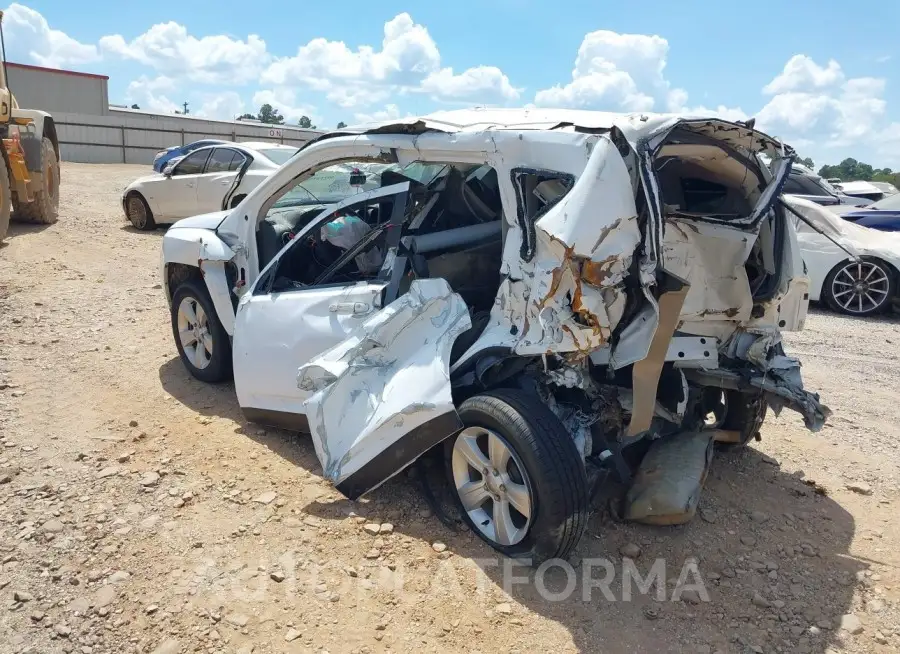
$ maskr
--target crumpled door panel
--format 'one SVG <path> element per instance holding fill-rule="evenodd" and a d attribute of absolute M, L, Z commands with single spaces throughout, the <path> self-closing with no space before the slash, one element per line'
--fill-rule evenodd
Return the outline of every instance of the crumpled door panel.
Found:
<path fill-rule="evenodd" d="M 753 234 L 721 225 L 667 218 L 663 248 L 666 270 L 689 282 L 691 287 L 681 311 L 681 319 L 686 322 L 697 321 L 722 320 L 741 322 L 749 320 L 752 307 L 752 295 L 745 267 L 745 263 L 756 239 Z"/>
<path fill-rule="evenodd" d="M 462 298 L 453 292 L 444 279 L 413 280 L 408 292 L 361 324 L 348 338 L 299 369 L 298 386 L 313 393 L 304 404 L 316 452 L 326 477 L 347 497 L 354 499 L 375 488 L 410 464 L 427 450 L 458 431 L 462 426 L 454 406 L 450 385 L 449 360 L 454 338 L 471 327 L 468 310 Z"/>
<path fill-rule="evenodd" d="M 488 327 L 472 347 L 471 352 L 498 345 L 512 348 L 517 354 L 570 353 L 577 358 L 586 358 L 590 352 L 607 342 L 624 309 L 625 295 L 623 284 L 641 237 L 630 174 L 621 154 L 605 134 L 595 143 L 583 172 L 569 192 L 534 221 L 534 256 L 527 262 L 517 256 L 522 240 L 521 230 L 512 230 L 504 246 L 505 279 L 500 287 Z"/>

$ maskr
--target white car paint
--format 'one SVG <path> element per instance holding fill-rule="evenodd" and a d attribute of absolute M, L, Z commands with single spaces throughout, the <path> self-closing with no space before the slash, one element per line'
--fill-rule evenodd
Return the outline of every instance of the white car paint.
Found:
<path fill-rule="evenodd" d="M 199 148 L 188 155 L 172 160 L 163 173 L 156 173 L 138 178 L 128 185 L 123 192 L 122 201 L 125 208 L 125 199 L 131 194 L 137 193 L 146 200 L 152 212 L 155 222 L 163 224 L 202 213 L 223 210 L 223 204 L 232 204 L 234 200 L 245 196 L 276 171 L 283 162 L 296 152 L 298 148 L 269 143 L 226 143 Z M 199 172 L 187 172 L 192 163 L 203 157 L 207 158 Z M 229 166 L 223 165 L 224 157 L 230 157 L 233 163 Z"/>
<path fill-rule="evenodd" d="M 227 212 L 215 232 L 177 224 L 164 236 L 164 276 L 169 264 L 196 265 L 211 241 L 222 242 L 214 251 L 218 263 L 229 251 L 237 285 L 231 290 L 219 279 L 204 278 L 214 299 L 233 291 L 240 299 L 235 316 L 219 316 L 233 339 L 235 385 L 240 405 L 248 417 L 295 425 L 308 422 L 326 475 L 340 487 L 352 476 L 366 481 L 342 487 L 352 498 L 399 471 L 421 452 L 453 433 L 445 429 L 422 438 L 422 418 L 446 416 L 446 381 L 470 362 L 504 348 L 514 356 L 552 359 L 559 367 L 546 377 L 558 385 L 591 389 L 586 360 L 606 348 L 612 369 L 635 363 L 634 413 L 650 402 L 649 424 L 662 362 L 685 357 L 667 347 L 675 330 L 694 344 L 708 377 L 742 383 L 731 369 L 718 370 L 718 354 L 708 352 L 710 342 L 756 371 L 750 382 L 803 414 L 809 428 L 820 429 L 829 412 L 799 381 L 799 362 L 776 353 L 781 329 L 801 329 L 805 318 L 807 285 L 793 225 L 773 201 L 791 167 L 781 143 L 747 127 L 713 118 L 552 110 L 475 110 L 444 113 L 335 132 L 316 140 L 252 191 L 236 211 Z M 278 198 L 322 169 L 353 161 L 408 165 L 415 162 L 489 165 L 497 172 L 503 217 L 502 279 L 486 329 L 449 370 L 446 350 L 462 324 L 458 297 L 432 281 L 382 306 L 396 251 L 390 252 L 379 280 L 268 292 L 277 262 L 336 213 L 330 207 L 291 238 L 272 262 L 261 262 L 256 239 L 258 226 Z M 747 211 L 725 219 L 692 214 L 664 203 L 656 164 L 658 157 L 671 157 L 681 164 L 721 166 L 728 192 L 750 203 Z M 521 216 L 529 198 L 518 195 L 515 179 L 537 169 L 572 178 L 571 189 L 535 219 Z M 755 301 L 743 264 L 757 246 L 772 289 L 767 298 Z M 721 144 L 744 154 L 758 179 L 726 156 L 723 164 L 711 155 Z M 406 212 L 407 190 L 390 188 L 369 192 L 374 197 L 390 196 Z M 779 248 L 770 224 L 782 222 Z M 638 201 L 647 207 L 643 224 L 638 224 Z M 761 153 L 768 155 L 772 167 L 752 158 Z M 668 142 L 675 129 L 686 142 Z M 441 320 L 423 320 L 440 308 Z M 399 377 L 400 362 L 412 368 Z M 776 367 L 764 381 L 768 361 Z"/>
<path fill-rule="evenodd" d="M 864 227 L 842 219 L 833 211 L 809 201 L 790 196 L 784 196 L 784 201 L 816 227 L 816 230 L 794 216 L 794 223 L 797 230 L 799 246 L 808 271 L 810 300 L 819 302 L 822 298 L 823 287 L 828 274 L 839 265 L 853 260 L 853 256 L 866 256 L 878 258 L 893 266 L 895 270 L 900 270 L 900 233 L 882 231 Z"/>

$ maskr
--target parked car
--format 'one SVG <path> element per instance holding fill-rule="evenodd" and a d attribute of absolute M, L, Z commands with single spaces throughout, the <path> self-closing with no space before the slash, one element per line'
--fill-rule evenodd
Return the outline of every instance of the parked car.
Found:
<path fill-rule="evenodd" d="M 900 234 L 887 234 L 843 220 L 824 207 L 803 199 L 787 196 L 783 199 L 793 216 L 802 255 L 807 268 L 810 281 L 809 292 L 811 301 L 822 301 L 835 311 L 856 316 L 867 316 L 888 310 L 898 298 L 898 272 L 900 268 Z"/>
<path fill-rule="evenodd" d="M 863 208 L 839 206 L 828 209 L 845 220 L 859 225 L 881 231 L 892 232 L 900 232 L 900 194 L 894 194 Z"/>
<path fill-rule="evenodd" d="M 156 153 L 153 162 L 153 170 L 161 173 L 174 157 L 182 157 L 200 148 L 215 145 L 227 143 L 226 141 L 215 139 L 203 139 L 185 145 L 177 146 L 172 146 Z"/>
<path fill-rule="evenodd" d="M 211 383 L 233 376 L 238 402 L 248 420 L 310 433 L 325 477 L 349 498 L 359 498 L 433 449 L 442 453 L 461 517 L 478 536 L 503 553 L 537 562 L 571 552 L 587 523 L 590 481 L 612 468 L 629 487 L 624 516 L 647 522 L 684 522 L 693 515 L 716 439 L 739 447 L 759 432 L 768 402 L 798 410 L 811 430 L 821 428 L 829 412 L 801 383 L 799 361 L 784 355 L 779 331 L 803 328 L 808 287 L 794 227 L 777 198 L 791 168 L 792 150 L 752 127 L 715 118 L 551 110 L 483 110 L 444 113 L 331 132 L 312 142 L 254 189 L 237 208 L 180 220 L 162 238 L 162 279 L 176 347 L 189 374 Z M 380 172 L 379 185 L 323 207 L 308 188 L 351 185 L 365 161 L 393 165 Z M 622 448 L 652 467 L 631 477 Z M 350 171 L 342 182 L 334 167 Z"/>
<path fill-rule="evenodd" d="M 900 193 L 896 186 L 890 183 L 886 182 L 872 181 L 871 184 L 877 188 L 883 193 L 884 197 L 886 197 Z"/>
<path fill-rule="evenodd" d="M 139 178 L 127 186 L 123 193 L 122 202 L 126 217 L 137 229 L 146 230 L 154 229 L 157 224 L 170 223 L 189 216 L 236 206 L 255 187 L 274 172 L 297 152 L 297 148 L 269 143 L 227 143 L 201 148 L 169 164 L 163 172 Z"/>
<path fill-rule="evenodd" d="M 837 205 L 864 206 L 871 203 L 871 200 L 851 196 L 844 193 L 810 169 L 800 164 L 794 163 L 791 173 L 783 189 L 783 193 L 793 195 L 823 205 Z"/>
<path fill-rule="evenodd" d="M 838 188 L 840 192 L 846 195 L 866 200 L 870 203 L 878 201 L 885 197 L 885 193 L 872 182 L 862 181 L 841 182 Z"/>

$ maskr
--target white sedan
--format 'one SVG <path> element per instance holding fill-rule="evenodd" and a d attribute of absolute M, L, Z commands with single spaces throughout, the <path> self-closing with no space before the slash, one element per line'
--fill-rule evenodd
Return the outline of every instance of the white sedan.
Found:
<path fill-rule="evenodd" d="M 167 166 L 163 172 L 139 178 L 127 186 L 123 193 L 122 202 L 126 216 L 138 230 L 152 230 L 159 224 L 171 223 L 185 217 L 236 207 L 244 197 L 297 152 L 299 148 L 269 143 L 229 143 L 201 148 Z"/>
<path fill-rule="evenodd" d="M 886 311 L 897 298 L 898 282 L 900 267 L 900 233 L 886 232 L 864 227 L 842 219 L 826 208 L 804 199 L 786 195 L 783 199 L 796 225 L 801 254 L 808 271 L 810 300 L 823 302 L 836 311 L 854 316 L 866 316 Z"/>

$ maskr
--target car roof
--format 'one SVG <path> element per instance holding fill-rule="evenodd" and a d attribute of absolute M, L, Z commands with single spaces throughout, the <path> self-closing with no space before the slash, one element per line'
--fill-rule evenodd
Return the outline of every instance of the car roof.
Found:
<path fill-rule="evenodd" d="M 683 123 L 691 123 L 694 131 L 701 132 L 718 140 L 730 142 L 744 146 L 748 140 L 760 151 L 793 153 L 793 149 L 774 138 L 755 129 L 754 124 L 732 122 L 711 114 L 618 113 L 582 110 L 526 108 L 476 108 L 436 112 L 425 116 L 396 119 L 347 127 L 328 132 L 308 142 L 301 149 L 324 140 L 342 136 L 369 134 L 390 134 L 417 135 L 429 132 L 450 133 L 478 133 L 501 130 L 520 131 L 557 131 L 604 132 L 616 128 L 621 131 L 627 140 L 633 143 Z"/>
<path fill-rule="evenodd" d="M 277 149 L 298 149 L 294 146 L 291 146 L 278 143 L 245 141 L 237 144 L 249 149 L 252 150 Z"/>

